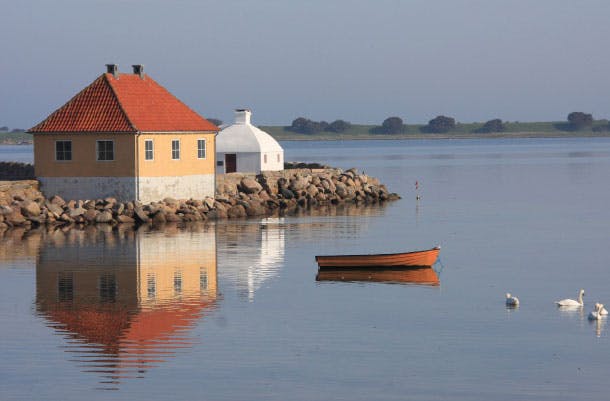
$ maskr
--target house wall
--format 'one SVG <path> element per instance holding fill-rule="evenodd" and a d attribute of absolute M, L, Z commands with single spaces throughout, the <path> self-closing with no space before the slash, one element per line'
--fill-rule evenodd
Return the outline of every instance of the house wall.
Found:
<path fill-rule="evenodd" d="M 133 135 L 127 134 L 81 134 L 34 134 L 34 157 L 35 173 L 38 178 L 43 177 L 135 177 L 135 139 Z M 114 140 L 114 161 L 97 161 L 96 140 Z M 59 140 L 72 140 L 72 161 L 55 161 L 55 143 Z"/>
<path fill-rule="evenodd" d="M 229 153 L 236 153 L 236 172 L 253 173 L 259 173 L 261 170 L 261 163 L 262 157 L 261 153 L 257 152 L 226 152 Z M 224 174 L 226 171 L 225 153 L 217 153 L 217 159 L 223 161 L 223 166 L 219 166 L 216 170 L 217 174 Z"/>
<path fill-rule="evenodd" d="M 260 165 L 262 171 L 279 171 L 284 169 L 284 157 L 283 152 L 263 152 L 260 157 Z M 265 155 L 267 155 L 267 161 L 265 164 Z"/>
<path fill-rule="evenodd" d="M 148 202 L 160 200 L 166 197 L 203 199 L 207 196 L 213 197 L 215 192 L 215 133 L 201 133 L 159 134 L 145 133 L 138 136 L 137 143 L 138 165 L 137 172 L 139 177 L 136 183 L 138 199 L 143 202 Z M 197 141 L 203 138 L 206 142 L 206 151 L 205 158 L 198 158 Z M 145 153 L 145 144 L 147 140 L 153 140 L 153 160 L 146 160 Z M 180 159 L 172 159 L 172 140 L 180 140 Z"/>
<path fill-rule="evenodd" d="M 139 200 L 143 202 L 157 201 L 166 197 L 203 199 L 207 196 L 215 196 L 215 133 L 143 134 L 138 135 L 124 134 L 34 134 L 35 173 L 41 184 L 41 190 L 48 197 L 59 195 L 66 199 L 91 199 L 112 196 L 121 201 Z M 96 140 L 110 139 L 115 141 L 113 161 L 96 161 Z M 72 161 L 55 161 L 55 144 L 56 140 L 72 140 Z M 153 160 L 145 160 L 145 140 L 153 140 Z M 199 139 L 206 139 L 206 158 L 198 158 L 197 143 Z M 172 160 L 172 143 L 175 139 L 180 140 L 180 159 Z"/>

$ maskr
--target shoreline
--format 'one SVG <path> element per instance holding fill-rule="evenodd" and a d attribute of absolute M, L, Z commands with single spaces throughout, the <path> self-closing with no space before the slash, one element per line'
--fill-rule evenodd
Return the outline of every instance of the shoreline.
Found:
<path fill-rule="evenodd" d="M 293 142 L 306 141 L 351 141 L 374 140 L 388 141 L 389 140 L 437 140 L 460 139 L 521 139 L 526 138 L 530 139 L 543 138 L 610 138 L 610 132 L 595 132 L 591 131 L 579 132 L 543 132 L 522 131 L 518 132 L 483 133 L 414 133 L 385 135 L 379 134 L 368 134 L 364 135 L 354 134 L 315 134 L 311 135 L 301 134 L 289 134 L 291 135 L 269 133 L 278 141 L 289 141 Z M 0 145 L 7 146 L 24 146 L 33 145 L 33 141 L 21 141 L 17 143 L 14 141 L 0 141 Z"/>
<path fill-rule="evenodd" d="M 399 134 L 389 135 L 344 135 L 324 136 L 318 137 L 315 135 L 309 136 L 302 134 L 295 134 L 296 137 L 285 137 L 281 135 L 274 136 L 274 139 L 281 141 L 340 141 L 379 140 L 383 141 L 394 140 L 436 140 L 459 139 L 518 139 L 529 138 L 527 139 L 546 138 L 610 138 L 610 132 L 583 132 L 576 134 L 572 132 L 547 132 L 543 133 L 539 132 L 505 132 L 501 133 L 488 133 L 484 134 L 470 133 L 443 133 L 441 134 L 431 133 Z"/>

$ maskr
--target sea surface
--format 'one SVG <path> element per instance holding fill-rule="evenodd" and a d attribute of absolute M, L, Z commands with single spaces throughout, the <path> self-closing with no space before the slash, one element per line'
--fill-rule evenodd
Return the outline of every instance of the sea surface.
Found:
<path fill-rule="evenodd" d="M 344 168 L 355 167 L 379 179 L 404 198 L 383 207 L 337 209 L 330 215 L 307 214 L 291 217 L 209 223 L 159 231 L 97 228 L 6 233 L 0 241 L 0 400 L 467 400 L 607 400 L 610 347 L 607 320 L 591 322 L 586 319 L 595 302 L 610 302 L 610 138 L 403 141 L 284 142 L 286 160 L 320 162 Z M 317 281 L 315 255 L 394 252 L 429 248 L 441 244 L 440 262 L 430 270 L 413 272 L 390 283 L 365 281 L 369 277 Z M 580 287 L 586 290 L 583 309 L 560 310 L 553 304 L 556 299 L 575 298 Z M 505 292 L 511 292 L 522 300 L 518 309 L 505 308 Z M 26 147 L 0 147 L 0 158 Z"/>

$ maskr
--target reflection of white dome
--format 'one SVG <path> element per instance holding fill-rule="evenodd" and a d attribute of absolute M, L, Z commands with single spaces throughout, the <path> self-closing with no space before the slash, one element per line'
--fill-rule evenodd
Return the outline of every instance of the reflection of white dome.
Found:
<path fill-rule="evenodd" d="M 246 172 L 275 171 L 282 170 L 284 161 L 283 149 L 277 141 L 270 135 L 251 124 L 251 111 L 246 109 L 237 109 L 235 113 L 236 118 L 234 123 L 222 129 L 216 137 L 216 148 L 217 158 L 223 168 L 217 169 L 217 173 L 235 172 Z M 227 160 L 226 155 L 233 155 L 235 162 Z M 225 164 L 231 164 L 228 168 Z"/>
<path fill-rule="evenodd" d="M 250 123 L 251 115 L 251 110 L 239 109 L 235 111 L 236 118 L 235 123 L 226 127 L 220 131 L 216 138 L 216 144 L 217 152 L 227 153 L 234 152 L 260 152 L 264 151 L 271 152 L 283 152 L 282 148 L 276 140 L 272 136 L 256 127 Z"/>
<path fill-rule="evenodd" d="M 249 231 L 243 232 L 238 239 L 235 239 L 224 245 L 223 238 L 219 237 L 218 271 L 222 279 L 230 282 L 247 296 L 249 301 L 254 300 L 254 295 L 266 282 L 279 275 L 284 259 L 284 231 L 283 218 L 267 218 L 260 221 L 260 227 L 255 232 Z M 239 243 L 238 248 L 233 242 Z"/>

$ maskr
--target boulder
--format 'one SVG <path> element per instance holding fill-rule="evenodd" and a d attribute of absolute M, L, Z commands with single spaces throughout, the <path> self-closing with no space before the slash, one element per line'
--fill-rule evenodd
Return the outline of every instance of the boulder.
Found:
<path fill-rule="evenodd" d="M 345 184 L 341 182 L 337 182 L 335 185 L 336 189 L 335 191 L 338 196 L 342 198 L 343 198 L 348 194 L 346 185 Z"/>
<path fill-rule="evenodd" d="M 306 188 L 306 193 L 311 196 L 314 197 L 319 191 L 317 187 L 315 185 L 311 184 Z"/>
<path fill-rule="evenodd" d="M 68 212 L 71 218 L 76 218 L 74 217 L 80 216 L 86 213 L 87 211 L 86 209 L 82 208 L 74 208 L 72 209 L 68 209 Z"/>
<path fill-rule="evenodd" d="M 261 185 L 255 179 L 248 177 L 246 177 L 241 180 L 240 185 L 241 190 L 245 193 L 248 194 L 258 193 L 263 189 Z"/>
<path fill-rule="evenodd" d="M 0 214 L 3 215 L 8 215 L 13 213 L 13 208 L 9 206 L 2 205 L 1 207 L 0 205 Z"/>
<path fill-rule="evenodd" d="M 164 212 L 158 212 L 160 213 L 156 213 L 152 218 L 152 220 L 153 224 L 158 225 L 163 224 L 167 222 L 166 215 Z M 175 214 L 171 213 L 169 214 L 175 216 Z"/>
<path fill-rule="evenodd" d="M 21 211 L 23 215 L 28 217 L 29 218 L 36 217 L 40 215 L 41 214 L 41 210 L 40 206 L 35 202 L 30 200 L 26 200 L 22 202 L 21 207 Z"/>
<path fill-rule="evenodd" d="M 120 215 L 117 217 L 117 221 L 120 223 L 130 224 L 135 222 L 135 219 L 125 215 Z"/>
<path fill-rule="evenodd" d="M 95 222 L 98 223 L 110 223 L 113 221 L 113 217 L 111 212 L 107 210 L 105 210 L 98 214 L 95 218 Z"/>
<path fill-rule="evenodd" d="M 209 208 L 207 209 L 213 209 L 214 207 L 214 199 L 209 197 L 206 197 L 204 201 L 205 205 Z"/>
<path fill-rule="evenodd" d="M 261 216 L 267 214 L 267 211 L 265 207 L 259 203 L 253 202 L 250 205 L 250 207 L 246 209 L 246 214 L 249 216 Z"/>
<path fill-rule="evenodd" d="M 306 177 L 302 176 L 298 176 L 292 179 L 291 179 L 289 188 L 294 191 L 301 191 L 305 189 L 310 183 L 310 177 L 306 176 Z"/>
<path fill-rule="evenodd" d="M 179 222 L 183 220 L 176 214 L 172 212 L 168 212 L 164 213 L 165 222 Z"/>
<path fill-rule="evenodd" d="M 85 213 L 82 215 L 86 221 L 91 222 L 95 222 L 97 217 L 100 212 L 94 209 L 87 209 Z"/>
<path fill-rule="evenodd" d="M 141 206 L 136 206 L 134 212 L 134 216 L 136 220 L 142 223 L 147 223 L 150 219 L 148 215 Z"/>
<path fill-rule="evenodd" d="M 293 199 L 295 195 L 294 194 L 292 191 L 286 188 L 281 187 L 279 191 L 279 194 L 285 199 Z"/>
<path fill-rule="evenodd" d="M 10 226 L 21 226 L 25 224 L 26 224 L 26 218 L 22 215 L 20 211 L 16 209 L 13 209 L 12 213 L 5 215 L 5 222 Z"/>
<path fill-rule="evenodd" d="M 246 210 L 244 206 L 239 204 L 238 205 L 232 206 L 227 212 L 228 217 L 231 218 L 237 218 L 246 217 Z"/>
<path fill-rule="evenodd" d="M 163 199 L 163 202 L 167 205 L 173 206 L 176 207 L 179 205 L 179 201 L 174 198 L 170 197 L 167 197 Z"/>

